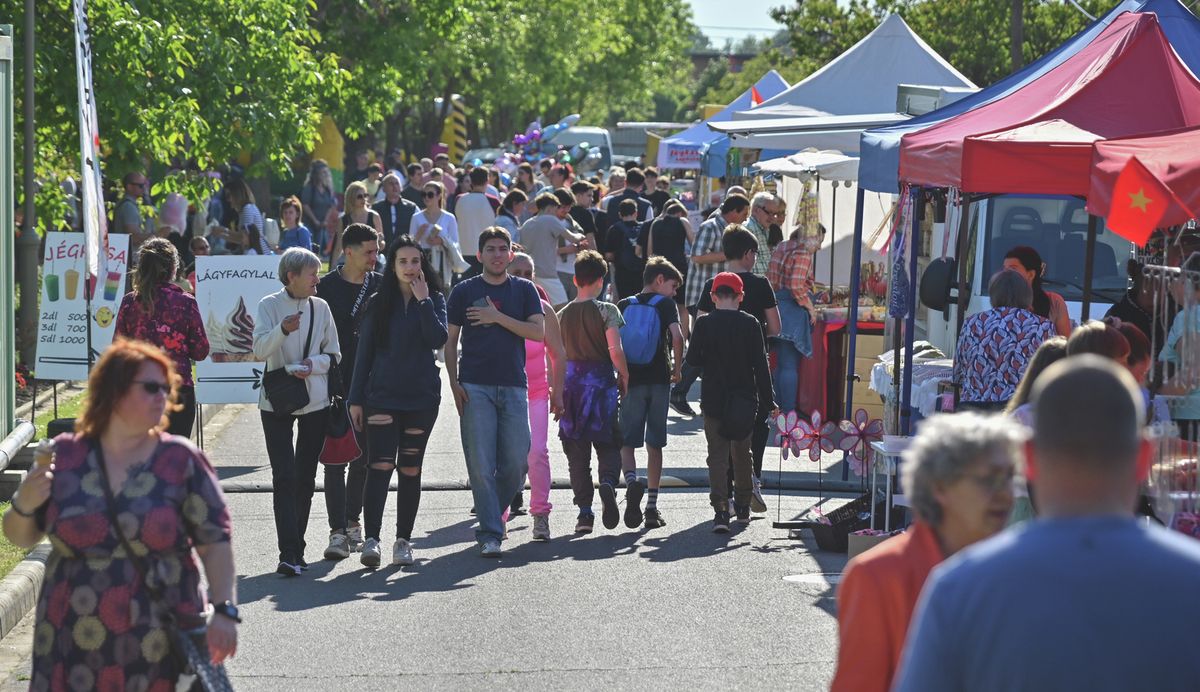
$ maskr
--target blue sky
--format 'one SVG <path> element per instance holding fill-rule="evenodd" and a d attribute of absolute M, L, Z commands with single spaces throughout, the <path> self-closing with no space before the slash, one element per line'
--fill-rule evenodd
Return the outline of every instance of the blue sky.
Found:
<path fill-rule="evenodd" d="M 786 0 L 688 0 L 692 7 L 695 22 L 714 44 L 722 46 L 728 37 L 735 40 L 750 34 L 758 36 L 770 35 L 782 27 L 774 22 L 769 15 L 769 10 L 774 7 L 789 4 Z"/>

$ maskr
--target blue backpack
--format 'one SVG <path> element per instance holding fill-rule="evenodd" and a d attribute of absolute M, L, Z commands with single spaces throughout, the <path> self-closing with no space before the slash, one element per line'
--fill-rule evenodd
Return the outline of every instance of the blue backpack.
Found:
<path fill-rule="evenodd" d="M 631 297 L 624 311 L 625 324 L 620 330 L 622 346 L 628 363 L 634 365 L 647 365 L 652 362 L 659 349 L 662 326 L 661 319 L 656 306 L 666 298 L 660 295 L 653 295 L 648 302 L 639 301 L 637 296 Z"/>

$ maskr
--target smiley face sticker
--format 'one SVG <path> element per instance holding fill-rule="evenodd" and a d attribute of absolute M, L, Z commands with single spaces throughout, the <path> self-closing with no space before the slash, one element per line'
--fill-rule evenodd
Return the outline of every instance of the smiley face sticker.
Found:
<path fill-rule="evenodd" d="M 108 306 L 102 306 L 95 313 L 94 318 L 99 327 L 106 328 L 114 321 L 114 313 Z"/>

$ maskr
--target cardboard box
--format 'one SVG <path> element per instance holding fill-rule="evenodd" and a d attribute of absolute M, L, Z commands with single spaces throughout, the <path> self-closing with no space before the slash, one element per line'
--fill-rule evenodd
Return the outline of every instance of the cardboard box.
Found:
<path fill-rule="evenodd" d="M 856 335 L 856 358 L 861 357 L 869 357 L 874 358 L 886 350 L 884 341 L 885 337 L 881 335 L 860 335 Z"/>
<path fill-rule="evenodd" d="M 889 535 L 867 536 L 851 534 L 848 537 L 848 558 L 852 559 L 859 554 L 875 546 L 892 537 Z"/>

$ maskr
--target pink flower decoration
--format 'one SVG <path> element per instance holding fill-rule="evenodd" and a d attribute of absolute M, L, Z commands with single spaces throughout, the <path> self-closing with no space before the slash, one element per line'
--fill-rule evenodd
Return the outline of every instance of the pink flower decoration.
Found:
<path fill-rule="evenodd" d="M 801 449 L 803 449 L 804 433 L 800 425 L 801 421 L 795 411 L 791 411 L 785 414 L 778 415 L 775 419 L 775 426 L 780 436 L 780 445 L 782 449 L 782 455 L 785 460 L 789 457 L 789 451 L 792 456 L 799 457 Z"/>
<path fill-rule="evenodd" d="M 810 461 L 820 461 L 822 452 L 832 452 L 836 447 L 839 441 L 839 428 L 831 421 L 822 423 L 821 412 L 813 410 L 811 417 L 811 422 L 800 421 L 799 425 L 803 432 L 803 439 L 802 448 L 808 449 Z"/>
<path fill-rule="evenodd" d="M 840 422 L 839 426 L 843 436 L 838 447 L 849 453 L 847 458 L 852 468 L 860 477 L 865 475 L 867 467 L 866 458 L 866 449 L 870 442 L 882 439 L 884 431 L 883 422 L 878 419 L 870 420 L 866 411 L 860 408 L 856 412 L 853 420 L 844 420 Z"/>

